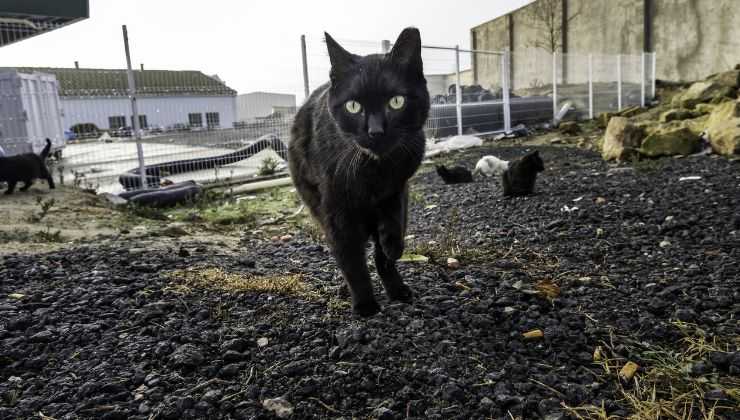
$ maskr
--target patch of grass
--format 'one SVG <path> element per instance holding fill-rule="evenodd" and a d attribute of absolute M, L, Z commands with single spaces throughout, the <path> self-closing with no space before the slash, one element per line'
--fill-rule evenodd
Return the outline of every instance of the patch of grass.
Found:
<path fill-rule="evenodd" d="M 286 275 L 258 276 L 247 273 L 235 272 L 229 272 L 217 267 L 196 267 L 188 269 L 175 271 L 167 275 L 173 282 L 173 290 L 183 293 L 188 293 L 195 289 L 208 289 L 231 293 L 267 293 L 285 295 L 295 295 L 308 297 L 316 295 L 304 281 L 303 276 L 290 274 Z"/>
<path fill-rule="evenodd" d="M 167 216 L 165 214 L 163 210 L 151 207 L 139 205 L 131 203 L 124 207 L 125 211 L 130 215 L 140 218 L 160 221 L 167 220 Z"/>
<path fill-rule="evenodd" d="M 312 239 L 311 240 L 317 243 L 326 243 L 324 233 L 319 223 L 309 216 L 304 216 L 294 222 L 294 226 L 299 229 Z"/>
<path fill-rule="evenodd" d="M 698 362 L 706 362 L 711 352 L 727 353 L 740 346 L 740 335 L 719 338 L 710 336 L 696 325 L 675 321 L 673 325 L 680 330 L 685 337 L 670 347 L 645 346 L 633 349 L 634 354 L 639 354 L 644 366 L 640 372 L 631 379 L 629 383 L 623 383 L 618 378 L 619 371 L 626 361 L 615 354 L 610 346 L 605 342 L 601 351 L 602 357 L 598 362 L 602 367 L 608 380 L 615 381 L 623 397 L 622 403 L 628 406 L 633 414 L 628 418 L 633 420 L 654 419 L 668 419 L 673 420 L 696 419 L 710 420 L 726 418 L 726 414 L 735 413 L 740 403 L 740 379 L 725 372 L 714 371 L 705 375 L 693 375 L 690 368 Z M 581 407 L 577 408 L 565 407 L 576 418 L 612 419 L 597 407 Z M 707 392 L 722 390 L 729 400 L 713 402 L 707 401 L 703 398 Z"/>
<path fill-rule="evenodd" d="M 229 226 L 244 225 L 251 228 L 256 226 L 260 220 L 267 219 L 281 220 L 288 215 L 292 214 L 300 205 L 297 195 L 290 186 L 270 189 L 249 196 L 236 198 L 217 192 L 209 191 L 204 193 L 192 205 L 179 206 L 175 208 L 166 210 L 164 214 L 168 220 L 183 222 L 203 221 L 208 225 L 218 228 Z"/>
<path fill-rule="evenodd" d="M 204 220 L 214 225 L 224 226 L 237 225 L 252 225 L 256 224 L 257 216 L 252 210 L 246 201 L 232 203 L 224 203 L 220 206 L 207 209 L 201 212 L 200 215 Z"/>
<path fill-rule="evenodd" d="M 60 230 L 52 230 L 49 226 L 46 229 L 38 231 L 31 231 L 27 229 L 15 229 L 8 231 L 0 230 L 0 243 L 8 243 L 12 242 L 23 243 L 64 243 L 67 239 L 62 235 Z"/>
<path fill-rule="evenodd" d="M 409 202 L 413 205 L 417 205 L 421 207 L 425 207 L 427 204 L 426 200 L 424 196 L 420 191 L 413 189 L 412 188 L 409 192 Z"/>
<path fill-rule="evenodd" d="M 261 162 L 261 164 L 258 170 L 258 175 L 262 176 L 266 176 L 275 175 L 277 168 L 280 163 L 276 158 L 272 157 L 265 157 Z"/>
<path fill-rule="evenodd" d="M 39 207 L 39 211 L 37 213 L 33 213 L 27 220 L 31 223 L 38 223 L 42 221 L 46 217 L 49 212 L 54 206 L 56 204 L 56 200 L 53 198 L 46 200 L 42 197 L 36 197 L 36 202 Z"/>

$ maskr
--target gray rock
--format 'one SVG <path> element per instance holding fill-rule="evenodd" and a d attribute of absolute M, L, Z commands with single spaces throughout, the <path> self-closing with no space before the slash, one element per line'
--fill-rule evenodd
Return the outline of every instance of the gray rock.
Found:
<path fill-rule="evenodd" d="M 199 366 L 204 363 L 205 358 L 198 348 L 190 344 L 185 344 L 176 349 L 174 353 L 170 357 L 170 362 L 176 366 L 181 367 L 193 368 Z"/>
<path fill-rule="evenodd" d="M 282 397 L 270 399 L 265 399 L 262 403 L 263 408 L 273 413 L 280 418 L 287 418 L 292 415 L 294 410 L 293 405 Z"/>

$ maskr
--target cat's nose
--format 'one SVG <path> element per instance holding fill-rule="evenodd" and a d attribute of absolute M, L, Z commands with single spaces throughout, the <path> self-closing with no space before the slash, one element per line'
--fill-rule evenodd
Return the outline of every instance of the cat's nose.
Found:
<path fill-rule="evenodd" d="M 371 139 L 380 137 L 384 134 L 384 130 L 381 128 L 371 128 L 368 130 L 368 134 Z"/>
<path fill-rule="evenodd" d="M 384 133 L 384 122 L 382 117 L 375 114 L 370 114 L 367 121 L 368 127 L 368 135 L 371 139 L 381 137 Z"/>

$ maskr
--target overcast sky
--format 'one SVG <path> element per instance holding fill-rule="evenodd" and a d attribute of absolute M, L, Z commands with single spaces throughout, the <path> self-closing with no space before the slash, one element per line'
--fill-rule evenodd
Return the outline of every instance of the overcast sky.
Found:
<path fill-rule="evenodd" d="M 0 49 L 0 62 L 5 66 L 38 66 L 73 67 L 75 59 L 82 67 L 121 68 L 126 66 L 120 25 L 127 24 L 129 32 L 133 64 L 144 63 L 147 69 L 200 70 L 208 74 L 215 74 L 240 93 L 255 91 L 271 91 L 298 94 L 300 102 L 303 88 L 300 59 L 300 34 L 307 34 L 312 87 L 316 87 L 317 79 L 326 77 L 326 54 L 320 41 L 325 29 L 338 40 L 367 40 L 372 44 L 348 42 L 344 45 L 350 50 L 366 53 L 374 50 L 382 39 L 393 40 L 405 26 L 415 26 L 420 28 L 424 44 L 470 47 L 470 28 L 530 2 L 530 0 L 373 0 L 369 1 L 323 0 L 309 1 L 233 0 L 90 0 L 90 18 L 67 27 Z M 454 68 L 454 55 L 438 53 L 429 57 L 427 67 Z"/>

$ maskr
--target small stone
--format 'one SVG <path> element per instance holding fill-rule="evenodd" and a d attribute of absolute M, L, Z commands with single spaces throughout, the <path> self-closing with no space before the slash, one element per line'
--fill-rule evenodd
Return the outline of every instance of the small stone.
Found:
<path fill-rule="evenodd" d="M 292 235 L 287 234 L 280 237 L 280 241 L 284 242 L 288 242 L 289 241 L 293 238 Z"/>
<path fill-rule="evenodd" d="M 626 382 L 632 379 L 640 366 L 633 362 L 629 361 L 622 368 L 619 373 L 619 377 L 621 380 Z"/>
<path fill-rule="evenodd" d="M 230 363 L 242 361 L 246 359 L 247 358 L 245 354 L 233 350 L 229 350 L 222 354 L 223 359 L 226 363 Z"/>
<path fill-rule="evenodd" d="M 606 198 L 602 197 L 597 197 L 595 201 L 595 204 L 600 205 L 606 204 L 607 202 Z"/>
<path fill-rule="evenodd" d="M 449 383 L 442 387 L 441 392 L 441 396 L 444 400 L 449 401 L 462 401 L 465 396 L 464 392 L 457 384 Z"/>
<path fill-rule="evenodd" d="M 482 406 L 489 406 L 493 405 L 494 401 L 487 397 L 483 397 L 482 399 L 481 397 L 480 404 Z"/>
<path fill-rule="evenodd" d="M 202 396 L 201 400 L 204 401 L 214 404 L 220 400 L 222 398 L 223 394 L 220 390 L 209 390 Z"/>
<path fill-rule="evenodd" d="M 190 344 L 185 344 L 176 349 L 170 357 L 170 360 L 174 365 L 182 367 L 191 368 L 198 367 L 204 362 L 205 358 L 198 348 Z"/>
<path fill-rule="evenodd" d="M 603 228 L 597 228 L 596 232 L 596 236 L 599 237 L 603 237 L 605 233 L 605 232 Z"/>
<path fill-rule="evenodd" d="M 372 416 L 373 418 L 379 420 L 391 420 L 395 418 L 393 411 L 385 407 L 380 407 L 374 410 L 373 409 Z"/>
<path fill-rule="evenodd" d="M 269 411 L 274 413 L 277 417 L 282 418 L 286 418 L 290 417 L 293 413 L 294 408 L 288 401 L 281 397 L 271 399 L 265 399 L 262 403 L 263 408 Z"/>
<path fill-rule="evenodd" d="M 139 405 L 138 410 L 139 414 L 145 415 L 149 413 L 151 410 L 149 406 L 145 403 L 143 402 Z"/>
<path fill-rule="evenodd" d="M 460 262 L 456 259 L 451 257 L 447 259 L 447 264 L 448 268 L 453 269 L 459 269 L 460 267 Z"/>
<path fill-rule="evenodd" d="M 509 306 L 508 306 L 503 309 L 503 313 L 507 315 L 511 314 L 515 312 L 516 312 L 516 308 Z"/>
<path fill-rule="evenodd" d="M 675 318 L 683 322 L 692 322 L 697 319 L 697 315 L 695 311 L 691 309 L 677 309 L 674 315 Z"/>
<path fill-rule="evenodd" d="M 35 343 L 47 343 L 51 341 L 53 337 L 53 333 L 52 332 L 48 330 L 44 330 L 31 336 L 28 340 Z"/>
<path fill-rule="evenodd" d="M 524 338 L 529 340 L 540 339 L 544 337 L 544 335 L 543 331 L 539 329 L 534 330 L 523 333 Z"/>
<path fill-rule="evenodd" d="M 220 347 L 222 352 L 230 351 L 243 352 L 249 347 L 249 343 L 245 340 L 241 338 L 237 338 L 223 342 Z"/>
<path fill-rule="evenodd" d="M 258 347 L 262 348 L 266 347 L 269 343 L 269 342 L 268 338 L 264 337 L 257 339 L 257 343 Z"/>
<path fill-rule="evenodd" d="M 667 240 L 664 240 L 660 242 L 659 246 L 664 249 L 672 246 L 672 244 L 671 242 Z"/>
<path fill-rule="evenodd" d="M 238 364 L 229 364 L 220 369 L 219 374 L 220 377 L 228 379 L 228 378 L 232 378 L 238 375 L 240 368 Z"/>
<path fill-rule="evenodd" d="M 704 399 L 710 401 L 729 401 L 729 397 L 727 393 L 722 389 L 715 389 L 713 390 L 707 391 L 704 395 Z"/>

